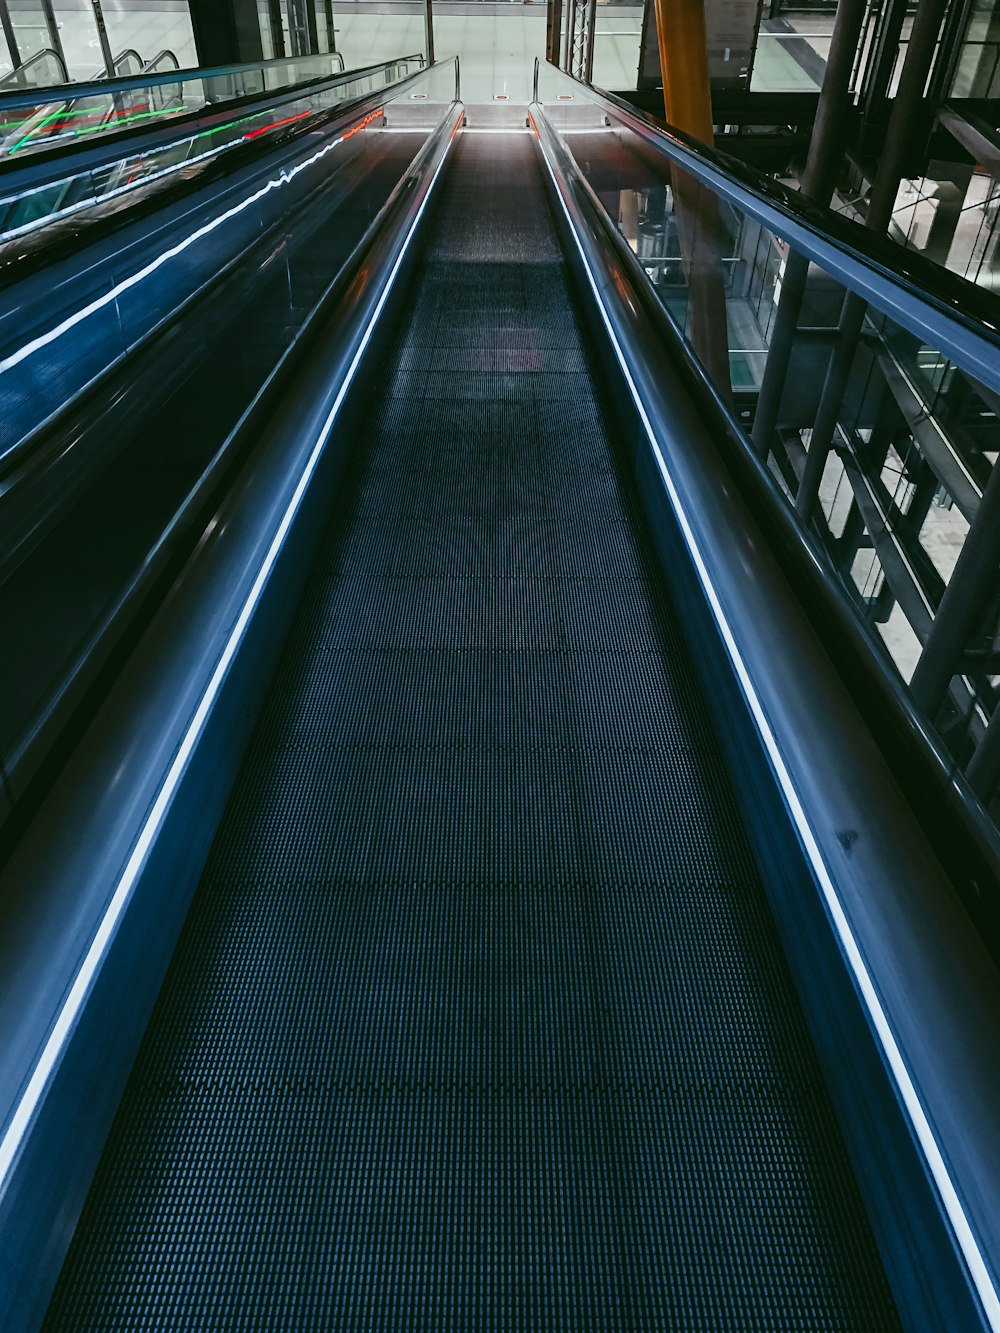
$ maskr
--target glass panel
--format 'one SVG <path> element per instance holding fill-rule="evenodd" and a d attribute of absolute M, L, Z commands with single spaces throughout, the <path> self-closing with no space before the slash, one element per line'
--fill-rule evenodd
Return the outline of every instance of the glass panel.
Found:
<path fill-rule="evenodd" d="M 8 0 L 8 8 L 21 61 L 26 64 L 39 53 L 53 48 L 54 43 L 42 8 L 37 0 Z M 38 83 L 38 79 L 31 79 L 32 83 Z"/>
<path fill-rule="evenodd" d="M 129 50 L 137 52 L 141 61 L 140 68 L 165 49 L 176 54 L 180 68 L 194 68 L 198 62 L 188 5 L 179 7 L 166 0 L 130 0 L 125 4 L 102 0 L 102 8 L 110 46 L 114 56 Z"/>
<path fill-rule="evenodd" d="M 790 22 L 783 20 L 763 20 L 755 49 L 750 87 L 753 92 L 816 92 L 821 87 L 829 54 L 832 31 L 830 18 L 797 16 Z"/>
<path fill-rule="evenodd" d="M 55 52 L 44 50 L 35 54 L 18 68 L 12 70 L 0 80 L 0 89 L 5 93 L 21 90 L 62 84 L 64 80 L 63 75 L 63 68 Z"/>
<path fill-rule="evenodd" d="M 384 4 L 379 0 L 369 0 L 366 4 L 353 4 L 342 11 L 334 5 L 334 24 L 336 31 L 336 46 L 343 56 L 347 68 L 355 68 L 393 58 L 403 52 L 426 52 L 424 5 L 416 0 L 408 0 Z M 437 57 L 442 58 L 446 53 L 440 49 L 440 33 L 435 12 L 435 40 Z"/>
<path fill-rule="evenodd" d="M 596 16 L 594 49 L 593 82 L 599 88 L 614 90 L 635 89 L 637 84 L 643 12 L 641 5 L 599 0 Z"/>
<path fill-rule="evenodd" d="M 340 71 L 339 56 L 324 55 L 233 67 L 231 71 L 209 77 L 183 74 L 176 79 L 169 76 L 174 63 L 172 53 L 161 52 L 156 82 L 135 82 L 62 100 L 23 104 L 8 110 L 0 126 L 0 160 L 23 158 L 56 145 L 93 140 L 95 134 L 206 110 L 214 104 L 273 92 L 281 92 L 326 78 L 333 81 L 292 104 L 282 98 L 279 112 L 274 103 L 256 112 L 246 107 L 239 117 L 209 127 L 203 123 L 186 143 L 199 142 L 199 161 L 207 146 L 200 141 L 208 137 L 213 151 L 236 142 L 290 116 L 303 117 L 379 88 L 404 73 L 419 69 L 419 59 L 405 60 L 368 74 L 360 72 L 347 82 L 335 81 Z M 177 143 L 158 151 L 122 159 L 123 169 L 112 178 L 133 181 L 159 171 L 176 157 Z M 108 187 L 91 173 L 90 185 L 71 192 L 92 203 L 94 188 L 103 194 Z M 0 214 L 0 241 L 22 225 Z M 29 195 L 14 189 L 0 198 L 0 210 Z M 31 207 L 35 220 L 47 215 Z"/>
<path fill-rule="evenodd" d="M 966 577 L 960 562 L 1000 451 L 1000 349 L 991 330 L 982 329 L 996 370 L 987 386 L 973 380 L 939 347 L 845 287 L 837 273 L 808 258 L 782 235 L 681 169 L 682 149 L 672 162 L 619 118 L 614 107 L 546 66 L 539 98 L 675 324 L 732 407 L 758 455 L 766 458 L 776 491 L 796 514 L 849 594 L 878 649 L 887 655 L 963 768 L 972 757 L 1000 700 L 1000 589 L 995 560 L 969 595 L 976 609 L 961 623 L 940 612 L 953 579 Z M 1000 794 L 992 785 L 986 794 L 1000 815 Z"/>

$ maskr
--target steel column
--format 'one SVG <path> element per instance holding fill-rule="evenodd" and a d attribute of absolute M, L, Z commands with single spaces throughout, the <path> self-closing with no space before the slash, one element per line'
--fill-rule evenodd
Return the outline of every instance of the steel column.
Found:
<path fill-rule="evenodd" d="M 592 81 L 594 30 L 596 19 L 596 0 L 572 0 L 567 35 L 567 68 L 571 74 L 588 84 Z"/>
<path fill-rule="evenodd" d="M 433 23 L 433 5 L 432 0 L 424 0 L 425 6 L 424 14 L 425 24 L 425 35 L 427 51 L 427 61 L 429 66 L 435 62 Z"/>
<path fill-rule="evenodd" d="M 287 0 L 288 6 L 289 34 L 292 57 L 307 56 L 310 52 L 310 38 L 308 16 L 308 10 L 309 6 L 307 0 Z"/>
<path fill-rule="evenodd" d="M 274 58 L 284 58 L 286 54 L 282 16 L 280 0 L 268 0 L 268 15 Z"/>
<path fill-rule="evenodd" d="M 0 0 L 0 26 L 3 30 L 14 70 L 20 68 L 23 62 L 17 45 L 16 38 L 8 7 L 8 0 Z"/>
<path fill-rule="evenodd" d="M 872 125 L 888 98 L 888 92 L 892 74 L 898 57 L 903 22 L 906 14 L 908 0 L 887 0 L 879 14 L 872 53 L 869 55 L 861 97 L 862 121 L 862 142 L 867 145 L 872 131 Z"/>
<path fill-rule="evenodd" d="M 307 0 L 305 7 L 310 54 L 319 54 L 319 39 L 317 15 L 317 6 L 320 0 Z"/>
<path fill-rule="evenodd" d="M 547 9 L 546 58 L 553 64 L 559 64 L 560 41 L 562 26 L 562 0 L 548 0 Z"/>
<path fill-rule="evenodd" d="M 933 718 L 943 702 L 951 679 L 960 670 L 961 658 L 988 596 L 995 591 L 1000 563 L 1000 467 L 995 463 L 977 512 L 936 613 L 932 627 L 912 677 L 910 687 L 916 702 Z"/>
<path fill-rule="evenodd" d="M 115 77 L 114 61 L 100 0 L 92 0 L 92 8 L 100 47 L 105 68 L 109 77 Z"/>

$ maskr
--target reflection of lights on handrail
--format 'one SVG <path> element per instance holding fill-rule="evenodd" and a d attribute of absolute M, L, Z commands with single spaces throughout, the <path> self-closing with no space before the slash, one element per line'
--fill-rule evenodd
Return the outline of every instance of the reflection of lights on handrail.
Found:
<path fill-rule="evenodd" d="M 181 242 L 164 251 L 155 259 L 80 310 L 75 312 L 53 328 L 35 338 L 0 361 L 0 373 L 17 367 L 36 352 L 49 345 L 96 313 L 117 301 L 123 294 L 137 286 L 164 265 L 241 213 L 257 204 L 272 191 L 285 186 L 384 113 L 384 107 L 370 113 L 355 125 L 318 150 L 309 157 L 286 171 L 282 170 L 244 200 L 197 229 Z M 212 157 L 213 152 L 203 156 Z"/>
<path fill-rule="evenodd" d="M 122 917 L 196 745 L 200 739 L 300 509 L 358 369 L 420 223 L 447 157 L 441 156 L 371 312 L 336 395 L 299 476 L 259 568 L 170 763 L 126 863 L 122 869 L 90 945 L 69 988 L 0 1141 L 0 1192 L 6 1187 L 18 1153 Z"/>
<path fill-rule="evenodd" d="M 309 109 L 294 116 L 288 117 L 282 120 L 268 124 L 257 129 L 244 134 L 243 139 L 246 141 L 252 140 L 279 128 L 300 121 L 314 113 Z"/>
<path fill-rule="evenodd" d="M 106 128 L 117 129 L 125 125 L 151 118 L 176 115 L 186 111 L 186 107 L 182 106 L 152 110 L 146 109 L 148 104 L 140 104 L 136 107 L 109 112 L 72 112 L 61 108 L 42 121 L 9 149 L 10 155 L 35 142 L 42 132 L 55 131 L 46 137 L 45 146 L 50 146 L 55 142 L 98 132 Z M 75 123 L 68 119 L 54 123 L 53 117 L 61 114 L 67 117 L 86 116 L 88 120 Z"/>

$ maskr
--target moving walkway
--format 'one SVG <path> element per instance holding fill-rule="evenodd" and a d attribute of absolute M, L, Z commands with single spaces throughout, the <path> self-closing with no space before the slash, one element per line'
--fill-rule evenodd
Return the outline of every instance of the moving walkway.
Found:
<path fill-rule="evenodd" d="M 848 604 L 754 458 L 722 393 L 704 377 L 604 206 L 628 146 L 645 161 L 658 132 L 631 144 L 622 108 L 550 71 L 522 129 L 478 135 L 436 68 L 351 111 L 381 173 L 380 206 L 348 252 L 327 257 L 273 378 L 260 380 L 183 524 L 89 696 L 95 715 L 33 789 L 3 876 L 3 983 L 2 1296 L 11 1326 L 96 1327 L 996 1328 L 996 966 L 990 932 L 991 838 L 953 795 L 884 662 L 865 647 Z M 793 215 L 794 239 L 875 300 L 910 288 Z M 948 334 L 956 356 L 978 365 L 991 335 L 927 302 L 902 314 Z M 310 220 L 354 192 L 317 188 L 298 221 Z M 921 823 L 919 799 L 937 801 L 941 827 Z M 968 838 L 956 849 L 942 836 L 968 815 Z M 207 462 L 193 449 L 179 493 Z M 775 209 L 734 180 L 749 207 Z M 270 266 L 252 259 L 250 289 Z"/>

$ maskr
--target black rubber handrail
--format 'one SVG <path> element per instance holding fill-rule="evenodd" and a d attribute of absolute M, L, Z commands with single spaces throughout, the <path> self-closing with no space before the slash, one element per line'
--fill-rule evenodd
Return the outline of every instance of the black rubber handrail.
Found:
<path fill-rule="evenodd" d="M 33 100 L 32 92 L 25 88 L 21 75 L 28 69 L 46 59 L 54 59 L 62 71 L 64 83 L 68 83 L 68 71 L 63 57 L 55 49 L 46 48 L 32 55 L 29 59 L 0 79 L 0 94 L 4 105 L 12 106 L 17 104 L 18 95 L 25 96 L 29 99 L 26 104 L 31 105 Z M 15 88 L 19 91 L 8 96 L 4 91 L 8 87 Z M 39 85 L 39 91 L 45 91 L 44 86 Z"/>
<path fill-rule="evenodd" d="M 180 64 L 177 56 L 173 51 L 168 48 L 164 48 L 148 61 L 140 72 L 143 75 L 155 73 L 161 63 L 169 60 L 172 64 L 173 70 L 180 71 Z"/>
<path fill-rule="evenodd" d="M 119 65 L 121 65 L 131 57 L 138 63 L 139 69 L 136 75 L 121 74 L 122 78 L 137 77 L 144 72 L 145 64 L 146 63 L 140 53 L 134 48 L 126 48 L 119 52 L 112 60 L 112 66 L 117 75 Z"/>

